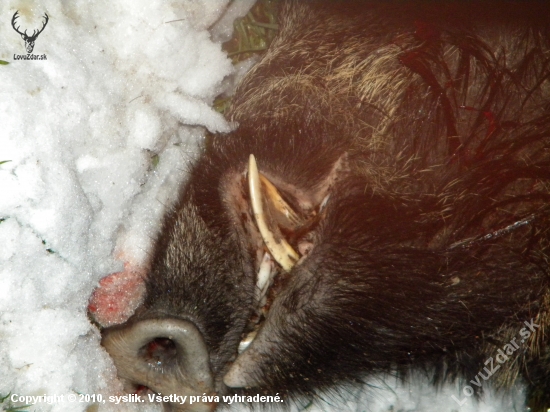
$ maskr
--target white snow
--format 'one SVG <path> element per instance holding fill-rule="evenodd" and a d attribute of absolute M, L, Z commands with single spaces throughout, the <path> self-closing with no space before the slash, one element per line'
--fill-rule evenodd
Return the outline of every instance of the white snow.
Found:
<path fill-rule="evenodd" d="M 86 316 L 88 299 L 101 278 L 122 268 L 122 262 L 142 263 L 165 206 L 171 203 L 185 175 L 185 161 L 195 153 L 206 128 L 213 132 L 230 130 L 229 124 L 210 107 L 215 97 L 223 91 L 222 81 L 234 72 L 230 62 L 222 51 L 220 42 L 214 42 L 209 30 L 225 13 L 230 0 L 158 1 L 41 1 L 5 0 L 0 5 L 0 58 L 11 63 L 0 67 L 0 161 L 10 160 L 0 166 L 0 287 L 0 395 L 11 393 L 22 395 L 114 394 L 121 389 L 111 362 L 99 343 L 99 333 Z M 19 10 L 18 26 L 29 34 L 41 26 L 46 12 L 50 22 L 36 40 L 33 54 L 48 56 L 40 61 L 16 60 L 15 55 L 26 54 L 22 38 L 11 28 L 11 18 Z M 41 404 L 35 410 L 84 411 L 87 403 Z M 244 14 L 251 1 L 229 7 L 233 15 Z M 228 28 L 217 25 L 214 29 L 228 32 Z"/>
<path fill-rule="evenodd" d="M 65 402 L 36 404 L 28 410 L 47 411 L 85 411 L 89 404 L 66 402 L 70 394 L 101 394 L 105 397 L 122 391 L 111 361 L 99 344 L 99 332 L 87 317 L 88 299 L 102 277 L 121 270 L 124 262 L 139 266 L 144 260 L 164 209 L 173 201 L 178 187 L 185 178 L 185 161 L 195 154 L 206 129 L 215 132 L 230 130 L 230 125 L 210 107 L 215 96 L 235 85 L 230 76 L 235 72 L 219 44 L 230 36 L 232 20 L 246 12 L 252 0 L 185 0 L 169 2 L 158 0 L 69 0 L 5 0 L 0 3 L 0 58 L 11 63 L 0 67 L 0 161 L 10 161 L 0 165 L 0 367 L 0 395 L 65 395 Z M 321 402 L 309 410 L 403 411 L 511 411 L 516 409 L 489 396 L 485 407 L 471 400 L 460 409 L 449 397 L 453 394 L 460 398 L 459 387 L 445 388 L 435 395 L 425 380 L 417 379 L 413 386 L 396 384 L 377 389 L 368 387 L 339 407 Z M 37 38 L 33 54 L 47 56 L 47 60 L 16 60 L 14 56 L 26 54 L 22 38 L 11 28 L 11 17 L 19 10 L 18 24 L 29 33 L 42 26 L 44 12 L 50 17 L 47 26 Z M 99 405 L 99 411 L 160 410 L 158 406 L 106 405 Z"/>

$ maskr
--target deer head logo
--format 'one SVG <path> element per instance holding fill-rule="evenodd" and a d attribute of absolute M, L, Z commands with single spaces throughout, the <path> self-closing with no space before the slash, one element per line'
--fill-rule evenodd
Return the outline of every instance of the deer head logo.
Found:
<path fill-rule="evenodd" d="M 16 27 L 16 20 L 19 16 L 17 10 L 12 19 L 12 26 L 17 33 L 19 33 L 25 42 L 25 45 L 27 53 L 32 53 L 36 39 L 41 32 L 43 31 L 47 24 L 49 19 L 48 14 L 44 13 L 44 20 L 42 28 L 39 30 L 34 30 L 31 36 L 27 35 L 27 29 L 23 33 L 19 29 L 20 25 Z"/>

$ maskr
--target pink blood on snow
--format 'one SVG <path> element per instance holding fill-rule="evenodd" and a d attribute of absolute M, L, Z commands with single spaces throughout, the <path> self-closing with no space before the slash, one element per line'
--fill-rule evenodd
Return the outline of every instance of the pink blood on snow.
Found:
<path fill-rule="evenodd" d="M 126 263 L 124 270 L 107 276 L 100 280 L 99 286 L 93 293 L 88 306 L 89 311 L 100 325 L 105 327 L 123 323 L 131 316 L 142 301 L 145 293 L 144 274 L 142 268 L 136 268 Z"/>

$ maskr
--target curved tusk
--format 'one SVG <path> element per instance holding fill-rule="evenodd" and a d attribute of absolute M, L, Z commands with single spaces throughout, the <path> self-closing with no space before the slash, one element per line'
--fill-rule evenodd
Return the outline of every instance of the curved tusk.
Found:
<path fill-rule="evenodd" d="M 288 273 L 299 259 L 299 256 L 288 242 L 284 238 L 276 239 L 272 232 L 267 228 L 261 195 L 261 190 L 260 177 L 254 155 L 251 154 L 249 158 L 248 177 L 249 187 L 252 207 L 258 228 L 266 246 L 271 253 L 273 257 L 282 267 Z"/>
<path fill-rule="evenodd" d="M 266 201 L 270 201 L 273 210 L 277 215 L 279 223 L 288 228 L 294 230 L 302 226 L 306 223 L 288 204 L 281 196 L 275 186 L 264 176 L 260 173 L 259 175 L 261 183 L 266 193 Z"/>

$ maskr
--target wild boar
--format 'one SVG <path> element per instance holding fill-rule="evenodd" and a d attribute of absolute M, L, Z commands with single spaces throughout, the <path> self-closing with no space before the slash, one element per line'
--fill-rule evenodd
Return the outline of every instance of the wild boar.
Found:
<path fill-rule="evenodd" d="M 126 323 L 103 330 L 103 343 L 129 388 L 146 387 L 163 395 L 278 394 L 287 401 L 322 395 L 339 386 L 383 372 L 396 372 L 403 378 L 416 369 L 430 372 L 436 385 L 457 379 L 471 380 L 508 343 L 514 341 L 526 321 L 532 328 L 501 370 L 484 384 L 505 390 L 517 380 L 526 382 L 534 411 L 550 407 L 550 352 L 545 331 L 550 325 L 550 8 L 545 2 L 289 1 L 280 3 L 280 32 L 263 58 L 247 75 L 234 96 L 229 118 L 239 125 L 231 134 L 212 136 L 201 157 L 191 166 L 191 176 L 176 206 L 167 213 L 146 276 L 144 302 Z M 217 406 L 208 400 L 181 410 L 211 410 Z"/>

